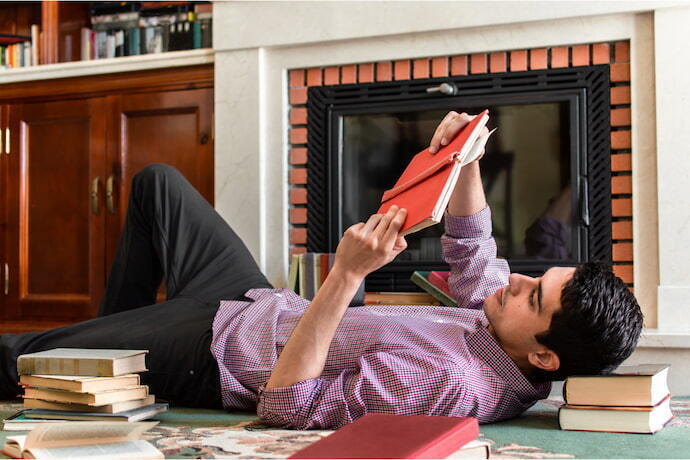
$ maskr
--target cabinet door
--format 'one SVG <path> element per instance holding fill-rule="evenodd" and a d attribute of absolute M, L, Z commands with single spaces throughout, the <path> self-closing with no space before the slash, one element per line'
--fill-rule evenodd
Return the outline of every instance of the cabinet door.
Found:
<path fill-rule="evenodd" d="M 213 111 L 213 90 L 209 89 L 170 91 L 114 96 L 110 98 L 116 115 L 111 128 L 117 135 L 113 144 L 109 144 L 108 151 L 109 162 L 114 179 L 117 208 L 114 215 L 108 216 L 108 258 L 110 263 L 115 250 L 126 213 L 128 196 L 133 175 L 150 163 L 166 163 L 178 169 L 212 205 L 214 194 L 214 175 L 212 127 Z"/>
<path fill-rule="evenodd" d="M 105 101 L 102 97 L 54 102 L 17 104 L 9 106 L 9 125 L 11 137 L 8 171 L 8 215 L 6 245 L 10 267 L 9 294 L 6 298 L 5 312 L 9 319 L 55 319 L 77 320 L 95 316 L 105 281 L 105 216 L 103 206 L 103 183 L 105 168 Z"/>

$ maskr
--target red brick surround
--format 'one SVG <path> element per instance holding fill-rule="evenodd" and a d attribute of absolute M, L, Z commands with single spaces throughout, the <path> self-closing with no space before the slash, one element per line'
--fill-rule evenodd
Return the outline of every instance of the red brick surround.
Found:
<path fill-rule="evenodd" d="M 629 41 L 509 51 L 367 63 L 293 70 L 289 71 L 289 101 L 290 105 L 289 154 L 290 169 L 289 174 L 290 192 L 289 196 L 290 254 L 305 252 L 307 239 L 307 150 L 307 87 L 312 86 L 442 77 L 446 76 L 570 67 L 601 64 L 610 64 L 611 92 L 611 156 L 612 178 L 611 184 L 613 221 L 612 226 L 612 253 L 615 273 L 631 286 L 633 281 L 632 216 L 632 202 L 630 60 Z"/>

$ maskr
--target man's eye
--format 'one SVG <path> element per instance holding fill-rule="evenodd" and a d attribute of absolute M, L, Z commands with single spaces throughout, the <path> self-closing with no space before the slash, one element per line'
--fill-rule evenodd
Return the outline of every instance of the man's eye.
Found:
<path fill-rule="evenodd" d="M 536 291 L 534 288 L 530 293 L 530 295 L 529 302 L 531 307 L 535 306 L 534 305 L 534 295 Z"/>

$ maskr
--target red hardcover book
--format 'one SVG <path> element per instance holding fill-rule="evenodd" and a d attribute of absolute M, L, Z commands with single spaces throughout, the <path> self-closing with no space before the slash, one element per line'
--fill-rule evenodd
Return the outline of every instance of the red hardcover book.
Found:
<path fill-rule="evenodd" d="M 452 298 L 453 296 L 450 291 L 448 284 L 448 279 L 451 272 L 445 271 L 431 271 L 428 276 L 428 281 L 435 286 Z"/>
<path fill-rule="evenodd" d="M 401 231 L 402 236 L 412 233 L 434 224 L 440 222 L 460 173 L 461 167 L 477 158 L 481 154 L 489 135 L 480 136 L 481 131 L 488 121 L 488 110 L 484 110 L 465 126 L 449 144 L 443 147 L 435 154 L 431 154 L 428 148 L 415 155 L 394 186 L 383 194 L 381 206 L 377 213 L 384 213 L 393 205 L 407 209 L 408 213 Z"/>
<path fill-rule="evenodd" d="M 472 417 L 425 416 L 369 413 L 352 423 L 343 427 L 330 435 L 293 454 L 290 458 L 308 459 L 321 458 L 341 459 L 352 458 L 389 459 L 444 458 L 455 452 L 467 443 L 477 438 L 479 434 L 478 421 Z"/>

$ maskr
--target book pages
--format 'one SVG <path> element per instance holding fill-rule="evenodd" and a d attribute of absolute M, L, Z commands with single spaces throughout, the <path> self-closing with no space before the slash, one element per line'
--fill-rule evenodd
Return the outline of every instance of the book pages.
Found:
<path fill-rule="evenodd" d="M 29 433 L 26 440 L 26 449 L 61 447 L 73 445 L 87 445 L 131 441 L 139 439 L 144 432 L 155 426 L 159 422 L 137 422 L 133 423 L 109 422 L 96 423 L 88 422 L 72 422 L 70 423 L 47 423 L 36 428 Z"/>

